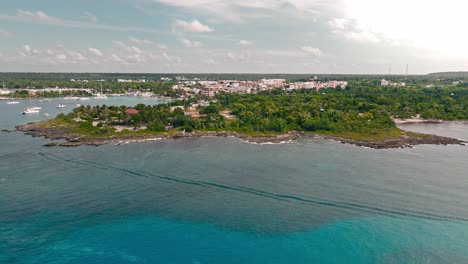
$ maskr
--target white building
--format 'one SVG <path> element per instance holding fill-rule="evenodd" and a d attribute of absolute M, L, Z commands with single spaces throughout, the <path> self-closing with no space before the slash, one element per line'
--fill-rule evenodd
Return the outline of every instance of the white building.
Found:
<path fill-rule="evenodd" d="M 390 84 L 390 82 L 384 79 L 381 81 L 381 86 L 389 86 Z"/>

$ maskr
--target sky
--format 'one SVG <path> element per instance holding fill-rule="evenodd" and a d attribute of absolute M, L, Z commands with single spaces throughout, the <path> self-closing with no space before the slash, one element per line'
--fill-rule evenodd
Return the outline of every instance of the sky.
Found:
<path fill-rule="evenodd" d="M 409 74 L 423 74 L 432 72 L 468 70 L 468 35 L 465 30 L 468 1 L 453 0 L 223 0 L 17 0 L 13 1 L 0 1 L 0 72 L 125 72 L 182 73 L 328 73 L 383 74 L 390 70 L 392 74 L 404 74 L 408 64 Z"/>

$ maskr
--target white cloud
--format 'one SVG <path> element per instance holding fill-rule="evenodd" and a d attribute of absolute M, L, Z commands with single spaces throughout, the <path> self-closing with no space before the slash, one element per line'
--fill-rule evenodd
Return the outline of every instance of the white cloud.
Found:
<path fill-rule="evenodd" d="M 126 64 L 128 63 L 117 55 L 116 54 L 112 54 L 110 58 L 111 60 L 117 62 L 125 64 Z"/>
<path fill-rule="evenodd" d="M 61 19 L 47 15 L 47 14 L 41 11 L 36 11 L 36 12 L 18 9 L 16 15 L 17 17 L 22 19 L 41 23 L 62 24 L 63 22 Z"/>
<path fill-rule="evenodd" d="M 323 52 L 318 48 L 313 47 L 309 46 L 304 46 L 300 49 L 303 51 L 314 56 L 319 57 L 323 55 Z"/>
<path fill-rule="evenodd" d="M 300 13 L 304 13 L 304 17 L 310 17 L 310 13 L 317 14 L 326 9 L 335 9 L 343 0 L 334 1 L 318 0 L 234 0 L 153 0 L 161 3 L 172 6 L 199 11 L 215 16 L 219 19 L 240 22 L 244 22 L 246 18 L 258 18 L 271 17 L 274 12 L 285 12 L 294 11 L 296 14 L 296 18 Z"/>
<path fill-rule="evenodd" d="M 197 20 L 194 20 L 190 22 L 182 20 L 176 20 L 173 25 L 173 30 L 176 32 L 184 32 L 195 33 L 212 32 L 215 30 L 214 29 L 208 26 L 203 24 Z"/>
<path fill-rule="evenodd" d="M 67 51 L 68 54 L 72 61 L 79 62 L 87 60 L 87 58 L 80 53 L 81 52 L 70 50 L 72 51 Z"/>
<path fill-rule="evenodd" d="M 378 43 L 384 41 L 384 40 L 392 43 L 398 43 L 394 40 L 389 40 L 384 39 L 380 36 L 373 32 L 371 28 L 366 25 L 355 20 L 342 18 L 335 18 L 327 22 L 327 25 L 331 27 L 333 33 L 342 37 L 345 39 L 355 42 L 362 43 Z"/>
<path fill-rule="evenodd" d="M 98 30 L 119 31 L 128 32 L 157 33 L 169 33 L 169 32 L 151 28 L 111 25 L 92 22 L 79 21 L 64 19 L 56 17 L 51 16 L 42 11 L 17 10 L 16 15 L 0 14 L 0 20 L 29 23 L 34 24 L 42 24 L 51 25 L 69 28 L 91 29 Z"/>
<path fill-rule="evenodd" d="M 205 60 L 205 63 L 213 65 L 216 65 L 221 64 L 219 62 L 212 58 L 209 58 Z"/>
<path fill-rule="evenodd" d="M 244 46 L 250 46 L 254 45 L 254 42 L 250 40 L 240 40 L 239 43 L 239 45 Z"/>
<path fill-rule="evenodd" d="M 68 58 L 67 57 L 66 55 L 62 53 L 63 54 L 59 54 L 55 56 L 55 60 L 56 59 L 60 61 L 64 61 Z"/>
<path fill-rule="evenodd" d="M 22 48 L 26 53 L 30 53 L 32 50 L 32 48 L 28 45 L 23 45 Z"/>
<path fill-rule="evenodd" d="M 347 19 L 341 18 L 333 18 L 333 19 L 327 22 L 328 25 L 337 30 L 345 30 L 346 26 L 351 22 Z"/>
<path fill-rule="evenodd" d="M 128 46 L 128 51 L 131 52 L 138 54 L 142 54 L 142 50 L 139 48 L 134 46 L 130 46 L 129 48 Z"/>
<path fill-rule="evenodd" d="M 117 46 L 119 48 L 131 53 L 140 54 L 142 54 L 143 53 L 141 49 L 135 46 L 129 46 L 124 43 L 121 41 L 113 41 L 113 44 Z"/>
<path fill-rule="evenodd" d="M 250 57 L 250 53 L 246 52 L 236 53 L 232 52 L 228 52 L 226 55 L 226 58 L 231 61 L 238 62 L 245 62 L 249 61 Z"/>
<path fill-rule="evenodd" d="M 98 57 L 102 57 L 103 55 L 103 54 L 99 49 L 95 48 L 89 48 L 88 50 L 94 55 Z"/>
<path fill-rule="evenodd" d="M 153 41 L 146 39 L 141 39 L 133 37 L 129 37 L 129 40 L 134 43 L 140 45 L 155 46 L 161 49 L 167 49 L 167 46 L 163 44 L 157 43 L 156 43 Z"/>
<path fill-rule="evenodd" d="M 88 20 L 94 23 L 97 23 L 98 21 L 98 19 L 96 15 L 88 11 L 86 11 L 83 13 L 83 17 Z"/>
<path fill-rule="evenodd" d="M 30 45 L 26 44 L 24 45 L 22 45 L 19 50 L 19 54 L 24 57 L 31 56 L 39 55 L 41 52 L 40 50 L 33 48 Z"/>
<path fill-rule="evenodd" d="M 0 29 L 0 37 L 4 38 L 8 38 L 13 36 L 14 35 L 10 32 L 2 29 Z"/>
<path fill-rule="evenodd" d="M 130 55 L 126 57 L 127 61 L 128 61 L 135 63 L 142 63 L 146 61 L 146 59 L 143 55 L 139 54 L 132 54 L 134 55 Z"/>
<path fill-rule="evenodd" d="M 366 42 L 376 43 L 381 42 L 381 39 L 376 35 L 373 33 L 369 31 L 352 31 L 348 32 L 344 32 L 342 33 L 344 37 L 350 40 L 357 42 L 365 43 Z M 393 43 L 398 43 L 396 42 L 395 42 Z"/>
<path fill-rule="evenodd" d="M 182 38 L 179 39 L 179 40 L 182 45 L 188 48 L 196 47 L 200 47 L 201 45 L 201 43 L 197 41 L 192 41 L 188 39 Z"/>
<path fill-rule="evenodd" d="M 130 37 L 129 40 L 134 43 L 141 45 L 150 45 L 154 44 L 154 42 L 146 39 L 139 39 L 134 37 Z"/>
<path fill-rule="evenodd" d="M 162 53 L 162 56 L 167 62 L 172 63 L 179 63 L 183 60 L 179 57 L 171 56 L 166 53 Z"/>

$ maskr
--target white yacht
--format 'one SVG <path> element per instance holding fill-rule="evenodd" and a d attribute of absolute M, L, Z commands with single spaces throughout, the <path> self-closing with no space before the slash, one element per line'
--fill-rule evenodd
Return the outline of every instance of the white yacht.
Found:
<path fill-rule="evenodd" d="M 64 108 L 68 107 L 64 104 L 60 104 L 56 106 L 58 107 L 57 108 L 61 109 L 59 108 Z"/>
<path fill-rule="evenodd" d="M 39 110 L 28 107 L 27 109 L 26 107 L 22 113 L 23 114 L 35 114 L 39 113 Z"/>

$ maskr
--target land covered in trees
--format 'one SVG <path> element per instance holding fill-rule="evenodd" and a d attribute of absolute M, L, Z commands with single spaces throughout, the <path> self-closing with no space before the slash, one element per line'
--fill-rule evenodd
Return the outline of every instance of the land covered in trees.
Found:
<path fill-rule="evenodd" d="M 83 106 L 75 109 L 67 115 L 61 114 L 55 119 L 21 127 L 18 129 L 39 135 L 51 136 L 47 131 L 54 131 L 52 138 L 65 133 L 68 141 L 94 144 L 127 138 L 172 137 L 209 135 L 236 136 L 252 141 L 262 142 L 295 139 L 300 135 L 325 137 L 359 145 L 379 148 L 390 147 L 402 147 L 410 145 L 431 143 L 438 144 L 457 144 L 462 142 L 457 140 L 402 131 L 396 125 L 391 117 L 407 118 L 419 115 L 423 118 L 447 120 L 468 120 L 468 89 L 457 86 L 446 88 L 408 88 L 380 87 L 368 81 L 355 82 L 344 90 L 327 89 L 318 91 L 304 90 L 287 93 L 280 89 L 269 92 L 262 92 L 258 94 L 219 94 L 208 103 L 199 103 L 208 98 L 195 98 L 158 105 L 138 105 L 131 109 L 125 106 Z"/>

